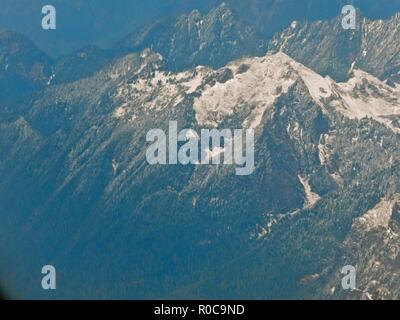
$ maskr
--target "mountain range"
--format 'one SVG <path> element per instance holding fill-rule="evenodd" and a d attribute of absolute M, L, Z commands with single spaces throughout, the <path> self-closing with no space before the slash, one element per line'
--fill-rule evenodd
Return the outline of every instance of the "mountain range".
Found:
<path fill-rule="evenodd" d="M 176 18 L 181 15 L 189 14 L 193 10 L 199 10 L 204 16 L 211 10 L 221 4 L 223 0 L 115 0 L 111 2 L 107 0 L 54 0 L 50 3 L 57 9 L 58 25 L 57 32 L 46 32 L 41 29 L 41 9 L 44 4 L 42 0 L 3 0 L 1 5 L 0 20 L 0 28 L 10 29 L 26 35 L 51 57 L 61 57 L 88 45 L 99 45 L 103 47 L 108 47 L 136 29 L 155 22 Z M 246 1 L 238 0 L 224 0 L 234 13 L 267 39 L 288 26 L 294 20 L 302 22 L 306 21 L 327 20 L 340 14 L 343 6 L 349 4 L 353 4 L 359 8 L 364 16 L 373 19 L 381 18 L 385 19 L 400 11 L 400 0 L 382 0 L 378 2 L 374 0 L 253 0 Z"/>
<path fill-rule="evenodd" d="M 399 14 L 384 20 L 359 19 L 356 30 L 342 30 L 339 17 L 318 21 L 290 21 L 286 29 L 269 39 L 262 28 L 235 13 L 228 1 L 205 14 L 198 10 L 142 27 L 106 50 L 91 45 L 60 58 L 51 58 L 38 49 L 26 38 L 10 31 L 0 32 L 0 215 L 2 222 L 0 229 L 1 279 L 10 294 L 23 298 L 45 298 L 49 295 L 37 285 L 37 276 L 44 264 L 53 264 L 58 270 L 58 288 L 51 298 L 226 299 L 399 299 L 400 161 L 400 88 L 398 83 Z M 177 121 L 180 128 L 251 128 L 255 130 L 255 170 L 252 175 L 239 177 L 234 174 L 235 166 L 149 165 L 146 161 L 146 133 L 153 128 L 167 129 L 170 120 Z M 357 290 L 342 290 L 340 269 L 347 264 L 357 268 Z M 278 12 L 290 4 L 287 0 L 275 3 Z M 262 2 L 252 1 L 256 8 Z"/>

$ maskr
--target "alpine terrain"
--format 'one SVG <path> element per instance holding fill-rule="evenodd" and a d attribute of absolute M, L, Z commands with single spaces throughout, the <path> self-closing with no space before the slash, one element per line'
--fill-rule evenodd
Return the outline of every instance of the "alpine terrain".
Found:
<path fill-rule="evenodd" d="M 57 269 L 57 290 L 51 293 L 51 298 L 198 299 L 400 299 L 400 293 L 400 14 L 384 20 L 359 19 L 356 30 L 342 30 L 340 17 L 328 20 L 309 22 L 294 21 L 269 41 L 259 29 L 223 4 L 204 14 L 197 10 L 144 27 L 124 38 L 109 50 L 89 46 L 59 58 L 50 58 L 27 39 L 10 31 L 0 32 L 0 278 L 7 293 L 18 298 L 50 298 L 37 281 L 42 265 L 54 265 Z M 177 121 L 179 129 L 255 129 L 255 170 L 250 176 L 235 176 L 235 165 L 151 165 L 146 161 L 147 133 L 154 127 L 168 132 L 169 121 Z M 357 289 L 342 289 L 342 268 L 349 264 L 357 269 Z M 224 154 L 226 147 L 210 149 L 210 157 Z"/>

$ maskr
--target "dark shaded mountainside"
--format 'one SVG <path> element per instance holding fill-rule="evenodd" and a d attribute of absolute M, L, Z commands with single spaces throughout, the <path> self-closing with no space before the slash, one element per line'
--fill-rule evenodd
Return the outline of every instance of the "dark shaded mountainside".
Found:
<path fill-rule="evenodd" d="M 338 31 L 336 21 L 295 24 L 271 41 L 269 54 L 244 58 L 247 38 L 239 35 L 253 36 L 249 28 L 229 15 L 222 18 L 230 10 L 222 6 L 212 12 L 223 13 L 202 17 L 195 13 L 184 16 L 168 29 L 155 29 L 152 39 L 163 39 L 164 32 L 181 35 L 184 42 L 193 46 L 169 42 L 167 56 L 149 50 L 113 56 L 108 62 L 94 59 L 90 65 L 82 62 L 93 53 L 102 56 L 103 51 L 90 48 L 57 62 L 33 58 L 52 68 L 42 82 L 23 73 L 23 78 L 42 85 L 20 108 L 12 108 L 13 104 L 1 104 L 0 139 L 0 249 L 2 261 L 0 272 L 10 293 L 23 298 L 48 298 L 48 294 L 37 285 L 42 265 L 53 264 L 58 270 L 58 287 L 51 298 L 257 298 L 321 298 L 388 299 L 399 298 L 400 158 L 399 130 L 400 92 L 396 85 L 395 47 L 399 48 L 397 16 L 382 22 L 364 20 L 356 31 Z M 149 166 L 146 161 L 146 133 L 153 128 L 167 129 L 169 120 L 177 120 L 180 128 L 255 128 L 255 172 L 249 176 L 235 176 L 235 166 Z M 346 291 L 341 289 L 340 269 L 348 263 L 357 267 L 358 290 Z M 177 56 L 192 58 L 183 62 L 192 65 L 209 55 L 218 67 L 190 67 L 173 72 L 168 65 L 175 66 Z M 35 63 L 29 60 L 9 70 L 19 76 L 22 70 L 32 70 Z M 324 51 L 327 46 L 343 56 L 344 63 Z M 233 61 L 221 66 L 225 50 L 231 51 Z M 74 73 L 72 65 L 90 68 L 85 75 Z M 375 61 L 376 49 L 387 46 L 386 55 Z M 55 64 L 68 80 L 56 82 Z M 137 43 L 150 46 L 146 34 Z M 322 26 L 329 31 L 325 37 L 317 32 Z M 163 48 L 162 43 L 156 40 L 152 48 Z M 337 64 L 342 68 L 326 69 L 328 64 Z M 193 24 L 194 32 L 182 33 L 180 27 L 188 31 Z M 250 49 L 260 49 L 257 41 Z M 238 40 L 235 52 L 231 42 Z M 1 71 L 6 60 L 0 59 Z M 300 51 L 294 41 L 302 43 Z M 358 35 L 363 41 L 353 41 Z"/>
<path fill-rule="evenodd" d="M 44 53 L 37 49 L 33 43 L 22 36 L 18 34 L 4 30 L 0 31 L 0 96 L 2 104 L 6 103 L 10 100 L 14 100 L 18 96 L 20 92 L 27 92 L 28 96 L 34 91 L 43 87 L 50 75 L 50 71 L 51 59 L 47 57 Z"/>

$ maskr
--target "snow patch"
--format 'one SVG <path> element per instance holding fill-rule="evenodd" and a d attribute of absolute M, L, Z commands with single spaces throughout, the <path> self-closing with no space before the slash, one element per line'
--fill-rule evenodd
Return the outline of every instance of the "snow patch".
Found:
<path fill-rule="evenodd" d="M 388 228 L 393 212 L 394 205 L 400 200 L 400 195 L 398 194 L 389 200 L 387 199 L 383 199 L 372 209 L 368 211 L 362 216 L 356 219 L 355 223 L 361 225 L 367 230 L 372 230 L 377 228 L 381 226 L 382 227 Z"/>
<path fill-rule="evenodd" d="M 339 83 L 335 85 L 335 91 L 340 97 L 339 103 L 335 103 L 337 109 L 346 116 L 352 119 L 361 119 L 365 117 L 370 117 L 392 129 L 397 132 L 399 130 L 392 125 L 392 117 L 400 115 L 400 92 L 395 88 L 390 87 L 383 82 L 369 74 L 360 70 L 354 70 L 352 79 L 345 83 Z"/>
<path fill-rule="evenodd" d="M 283 93 L 286 93 L 295 81 L 291 75 L 292 69 L 289 64 L 290 58 L 281 52 L 277 54 L 258 58 L 245 59 L 234 63 L 233 67 L 237 67 L 242 64 L 246 64 L 250 66 L 247 72 L 235 74 L 233 78 L 224 83 L 217 83 L 212 86 L 207 85 L 201 96 L 195 99 L 193 107 L 196 113 L 196 118 L 199 124 L 215 126 L 222 122 L 225 118 L 234 114 L 243 112 L 250 107 L 251 111 L 250 114 L 244 122 L 242 127 L 253 128 L 258 127 L 266 110 L 272 107 L 277 98 Z"/>
<path fill-rule="evenodd" d="M 308 180 L 300 175 L 298 175 L 298 178 L 299 180 L 303 186 L 305 193 L 306 197 L 305 208 L 309 208 L 313 206 L 320 198 L 321 197 L 317 194 L 311 191 L 311 187 Z"/>

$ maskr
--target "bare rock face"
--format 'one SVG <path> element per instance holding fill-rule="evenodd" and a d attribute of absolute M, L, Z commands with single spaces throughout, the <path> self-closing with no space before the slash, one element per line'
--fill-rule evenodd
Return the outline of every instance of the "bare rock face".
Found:
<path fill-rule="evenodd" d="M 253 28 L 238 18 L 224 2 L 221 5 L 213 9 L 208 13 L 203 15 L 197 10 L 181 15 L 175 20 L 155 23 L 127 37 L 119 46 L 133 50 L 143 49 L 147 47 L 156 52 L 160 52 L 166 60 L 166 66 L 173 71 L 182 70 L 200 65 L 215 67 L 220 67 L 232 60 L 249 55 L 263 55 L 266 50 L 266 44 Z"/>
<path fill-rule="evenodd" d="M 326 290 L 328 298 L 351 299 L 382 300 L 387 299 L 398 299 L 400 294 L 399 290 L 400 276 L 399 278 L 400 237 L 397 221 L 398 209 L 400 197 L 397 193 L 389 198 L 383 199 L 372 209 L 354 221 L 351 232 L 344 242 L 341 260 L 343 264 L 352 265 L 356 268 L 357 282 L 357 287 L 353 290 L 343 290 L 340 286 L 340 270 L 336 270 L 336 275 L 333 280 L 329 282 Z"/>
<path fill-rule="evenodd" d="M 399 29 L 400 15 L 397 14 L 386 20 L 378 20 L 372 21 L 362 17 L 359 12 L 356 30 L 344 30 L 341 24 L 341 17 L 327 21 L 322 21 L 303 23 L 298 22 L 294 23 L 283 32 L 276 35 L 269 44 L 269 49 L 273 51 L 281 51 L 285 52 L 301 63 L 324 75 L 328 75 L 337 80 L 342 81 L 347 79 L 353 65 L 383 80 L 388 80 L 390 84 L 398 81 L 399 61 L 399 53 L 397 49 L 400 42 Z"/>

